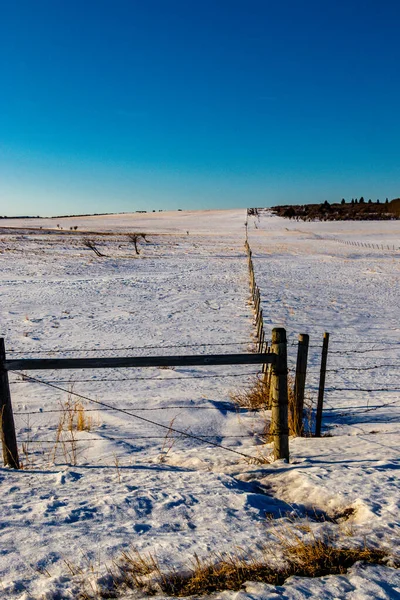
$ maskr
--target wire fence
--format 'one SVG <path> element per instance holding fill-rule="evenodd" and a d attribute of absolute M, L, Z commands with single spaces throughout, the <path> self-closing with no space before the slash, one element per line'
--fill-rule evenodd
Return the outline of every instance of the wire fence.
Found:
<path fill-rule="evenodd" d="M 344 400 L 338 396 L 344 393 L 349 393 L 353 396 L 371 394 L 375 399 L 378 394 L 386 395 L 399 394 L 400 390 L 398 379 L 393 384 L 390 380 L 400 366 L 400 341 L 396 339 L 381 339 L 383 329 L 374 330 L 368 327 L 367 336 L 377 335 L 372 339 L 356 339 L 349 341 L 352 337 L 359 336 L 359 331 L 349 331 L 349 338 L 341 336 L 329 341 L 329 345 L 334 345 L 329 350 L 328 354 L 330 366 L 324 370 L 322 383 L 322 358 L 324 345 L 322 338 L 320 343 L 307 343 L 307 348 L 311 352 L 306 369 L 308 378 L 307 390 L 312 402 L 316 402 L 312 395 L 318 394 L 318 403 L 321 396 L 322 385 L 322 397 L 327 394 L 341 405 Z M 246 241 L 245 245 L 248 258 L 252 295 L 257 318 L 262 324 L 257 330 L 258 337 L 266 329 L 263 320 L 263 301 L 260 290 L 255 282 L 255 273 L 252 252 L 249 243 L 246 226 Z M 317 236 L 321 239 L 328 239 L 354 246 L 396 251 L 400 249 L 393 245 L 375 244 Z M 380 404 L 375 404 L 375 409 L 368 406 L 367 413 L 389 406 L 394 407 L 400 405 L 400 397 L 394 400 Z M 297 381 L 298 367 L 295 363 L 295 357 L 291 354 L 290 361 L 293 366 L 289 370 L 293 381 Z M 288 342 L 289 349 L 300 348 L 298 340 L 289 335 Z M 340 412 L 340 416 L 345 416 L 352 413 L 341 406 L 331 409 Z M 375 372 L 387 377 L 386 381 L 375 380 Z M 329 415 L 330 420 L 338 417 L 339 413 L 335 415 Z M 393 333 L 388 332 L 388 338 L 394 338 Z M 324 385 L 326 375 L 328 379 L 328 385 Z M 294 386 L 293 397 L 296 393 L 296 382 Z M 360 358 L 356 365 L 353 358 Z M 341 362 L 342 358 L 347 361 L 345 365 Z M 317 363 L 321 360 L 321 366 Z"/>
<path fill-rule="evenodd" d="M 160 345 L 144 345 L 136 346 L 114 347 L 98 348 L 100 347 L 90 348 L 83 347 L 68 349 L 63 348 L 59 349 L 48 349 L 32 350 L 26 349 L 22 350 L 12 349 L 7 349 L 7 353 L 28 355 L 26 354 L 51 354 L 60 353 L 64 354 L 75 353 L 111 352 L 123 352 L 136 350 L 140 351 L 152 349 L 158 350 L 188 348 L 217 347 L 252 346 L 251 340 L 243 341 L 238 341 L 226 342 L 192 343 Z"/>
<path fill-rule="evenodd" d="M 379 244 L 368 242 L 364 242 L 353 240 L 346 240 L 339 238 L 333 237 L 329 237 L 317 236 L 321 239 L 334 241 L 345 245 L 363 248 L 368 249 L 374 249 L 381 250 L 396 251 L 400 250 L 400 248 L 394 244 Z"/>
<path fill-rule="evenodd" d="M 127 409 L 119 407 L 115 407 L 107 403 L 79 393 L 61 387 L 50 382 L 38 379 L 30 375 L 24 375 L 33 382 L 38 383 L 42 385 L 65 393 L 69 395 L 94 404 L 104 409 L 108 409 L 140 421 L 157 427 L 167 431 L 167 435 L 175 434 L 184 438 L 190 439 L 202 444 L 206 444 L 240 456 L 250 460 L 254 460 L 253 456 L 236 449 L 231 448 L 220 443 L 213 441 L 213 438 L 219 438 L 224 437 L 228 438 L 232 436 L 211 435 L 203 436 L 191 433 L 177 428 L 171 424 L 167 425 L 146 417 L 130 412 L 134 409 Z M 73 438 L 70 442 L 78 443 L 85 440 Z M 251 436 L 233 436 L 235 438 L 248 438 Z M 44 440 L 35 440 L 36 443 L 44 442 Z M 32 442 L 33 440 L 26 439 L 25 442 Z M 48 440 L 48 443 L 54 443 L 54 440 Z M 120 441 L 127 441 L 125 437 Z M 150 436 L 142 436 L 147 439 Z"/>

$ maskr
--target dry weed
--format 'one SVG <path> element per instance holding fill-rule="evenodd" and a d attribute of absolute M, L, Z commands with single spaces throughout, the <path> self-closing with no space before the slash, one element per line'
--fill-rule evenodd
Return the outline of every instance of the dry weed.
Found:
<path fill-rule="evenodd" d="M 230 393 L 230 397 L 232 401 L 236 406 L 250 410 L 257 411 L 264 411 L 271 408 L 271 379 L 267 373 L 254 378 L 246 388 L 238 389 Z M 295 420 L 295 406 L 294 383 L 294 379 L 289 373 L 288 378 L 288 426 L 290 435 L 296 435 Z M 312 411 L 313 403 L 310 396 L 306 395 L 304 400 L 303 423 L 302 435 L 308 435 L 312 428 Z M 270 422 L 268 418 L 263 417 L 265 422 L 262 437 L 267 441 L 271 441 L 270 432 Z"/>
<path fill-rule="evenodd" d="M 256 411 L 268 409 L 270 406 L 270 387 L 267 379 L 258 377 L 255 377 L 246 388 L 236 390 L 230 393 L 230 398 L 234 404 L 241 408 L 245 408 Z"/>
<path fill-rule="evenodd" d="M 189 567 L 184 573 L 174 569 L 164 572 L 155 557 L 150 554 L 142 556 L 136 549 L 132 553 L 122 553 L 122 565 L 117 566 L 120 573 L 119 585 L 130 588 L 139 589 L 149 595 L 155 595 L 161 592 L 170 596 L 184 597 L 196 595 L 205 595 L 224 590 L 240 590 L 246 581 L 256 581 L 280 586 L 291 576 L 318 577 L 330 574 L 343 574 L 357 561 L 376 564 L 383 564 L 387 562 L 388 554 L 385 550 L 372 548 L 365 544 L 360 547 L 347 547 L 337 546 L 331 538 L 312 538 L 304 541 L 299 535 L 292 533 L 287 537 L 280 539 L 279 553 L 283 555 L 280 564 L 272 559 L 276 553 L 265 547 L 256 555 L 250 552 L 250 557 L 238 552 L 226 554 L 213 553 L 208 558 L 200 559 L 196 554 Z"/>
<path fill-rule="evenodd" d="M 60 453 L 66 462 L 76 467 L 78 454 L 78 439 L 75 432 L 86 431 L 91 431 L 94 426 L 99 424 L 93 417 L 87 415 L 84 407 L 81 402 L 73 399 L 73 394 L 71 389 L 65 402 L 61 404 L 61 409 L 60 416 L 56 431 L 55 443 L 49 455 L 50 461 L 55 462 L 57 457 Z"/>

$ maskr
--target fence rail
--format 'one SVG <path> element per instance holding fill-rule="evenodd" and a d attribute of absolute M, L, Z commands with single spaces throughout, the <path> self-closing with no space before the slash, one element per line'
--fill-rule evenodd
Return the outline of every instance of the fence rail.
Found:
<path fill-rule="evenodd" d="M 136 368 L 174 366 L 205 366 L 228 365 L 258 364 L 271 363 L 275 362 L 275 356 L 271 353 L 262 353 L 246 354 L 239 354 L 201 355 L 177 356 L 137 357 L 87 358 L 57 358 L 35 359 L 19 359 L 3 360 L 2 367 L 5 371 L 21 370 L 73 369 L 130 368 Z"/>

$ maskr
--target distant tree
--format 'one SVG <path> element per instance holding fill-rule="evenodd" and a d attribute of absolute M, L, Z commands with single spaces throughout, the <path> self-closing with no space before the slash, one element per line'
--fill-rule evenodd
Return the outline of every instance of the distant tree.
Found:
<path fill-rule="evenodd" d="M 372 201 L 370 198 L 368 201 L 368 204 L 371 204 L 372 202 Z"/>
<path fill-rule="evenodd" d="M 378 198 L 377 200 L 377 204 L 380 204 L 380 200 Z"/>
<path fill-rule="evenodd" d="M 288 218 L 291 219 L 296 215 L 294 208 L 291 206 L 290 206 L 283 212 L 283 216 Z"/>
<path fill-rule="evenodd" d="M 364 203 L 364 198 L 365 197 L 361 196 L 359 202 L 360 203 Z"/>
<path fill-rule="evenodd" d="M 346 202 L 344 198 L 343 199 L 342 197 L 341 203 L 343 206 Z"/>
<path fill-rule="evenodd" d="M 354 204 L 354 198 L 352 198 L 351 203 L 353 206 Z"/>
<path fill-rule="evenodd" d="M 389 203 L 388 198 L 386 198 L 385 203 L 386 204 L 388 204 Z"/>

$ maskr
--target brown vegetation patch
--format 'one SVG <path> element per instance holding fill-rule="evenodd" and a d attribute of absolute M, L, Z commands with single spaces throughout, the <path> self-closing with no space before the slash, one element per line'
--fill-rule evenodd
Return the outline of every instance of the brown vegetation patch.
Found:
<path fill-rule="evenodd" d="M 313 534 L 304 540 L 297 534 L 293 532 L 280 536 L 278 548 L 266 547 L 256 555 L 250 553 L 251 557 L 236 553 L 226 554 L 215 553 L 201 560 L 196 554 L 188 569 L 184 571 L 173 569 L 165 571 L 161 568 L 156 558 L 150 554 L 142 555 L 136 550 L 124 552 L 119 563 L 115 565 L 116 571 L 110 575 L 107 586 L 92 595 L 82 592 L 80 599 L 90 600 L 96 598 L 118 598 L 128 589 L 137 589 L 149 596 L 162 594 L 178 597 L 186 597 L 196 595 L 205 595 L 226 590 L 240 590 L 246 581 L 254 581 L 274 585 L 283 585 L 289 577 L 296 576 L 313 578 L 328 575 L 343 575 L 358 561 L 368 564 L 386 564 L 390 555 L 386 550 L 369 547 L 366 543 L 362 546 L 356 547 L 340 546 L 328 537 L 316 538 Z M 278 565 L 276 556 L 280 557 Z"/>
<path fill-rule="evenodd" d="M 249 384 L 247 387 L 231 392 L 230 397 L 233 403 L 238 407 L 256 411 L 270 408 L 270 389 L 269 380 L 266 378 L 255 377 Z"/>

